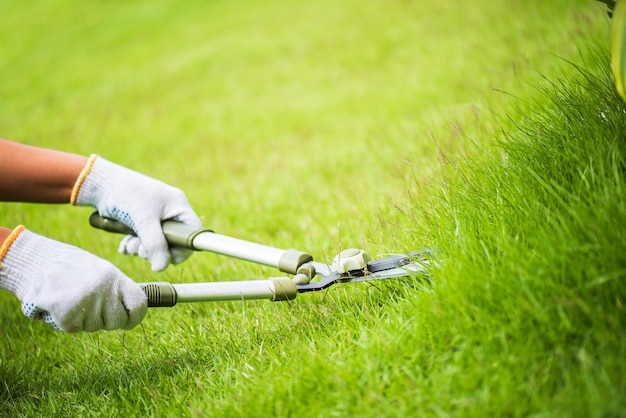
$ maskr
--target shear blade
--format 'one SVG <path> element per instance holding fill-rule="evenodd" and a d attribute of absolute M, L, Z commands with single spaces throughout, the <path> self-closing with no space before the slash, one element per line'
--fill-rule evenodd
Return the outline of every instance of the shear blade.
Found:
<path fill-rule="evenodd" d="M 297 289 L 300 293 L 323 290 L 337 283 L 359 282 L 411 276 L 417 274 L 426 272 L 428 261 L 424 254 L 430 255 L 430 251 L 427 250 L 422 253 L 417 252 L 401 255 L 396 255 L 382 259 L 368 262 L 366 269 L 353 271 L 341 274 L 333 270 L 329 266 L 319 263 L 315 263 L 317 274 L 322 277 L 317 281 L 306 284 L 296 285 Z M 319 264 L 319 267 L 328 269 L 328 274 L 321 274 L 320 270 L 317 270 Z"/>

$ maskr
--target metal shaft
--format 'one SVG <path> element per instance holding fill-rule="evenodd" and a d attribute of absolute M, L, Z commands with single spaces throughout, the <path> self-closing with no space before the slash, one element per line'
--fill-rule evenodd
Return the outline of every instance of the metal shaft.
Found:
<path fill-rule="evenodd" d="M 197 235 L 193 240 L 193 246 L 195 250 L 208 251 L 253 262 L 277 268 L 281 258 L 285 252 L 285 250 L 272 247 L 210 232 L 204 232 Z"/>
<path fill-rule="evenodd" d="M 281 301 L 294 299 L 297 294 L 297 287 L 289 277 L 274 277 L 267 280 L 236 281 L 224 282 L 171 284 L 166 282 L 139 283 L 148 297 L 148 307 L 170 307 L 180 302 L 216 301 L 266 299 L 274 301 Z"/>
<path fill-rule="evenodd" d="M 303 252 L 292 249 L 286 250 L 218 234 L 208 229 L 200 229 L 174 221 L 164 221 L 162 225 L 165 236 L 170 245 L 180 246 L 196 250 L 212 252 L 261 264 L 276 268 L 285 273 L 296 274 L 298 269 L 302 264 L 312 261 L 313 257 Z M 134 230 L 126 225 L 113 219 L 102 217 L 95 211 L 89 218 L 90 224 L 96 228 L 116 233 L 136 235 Z"/>

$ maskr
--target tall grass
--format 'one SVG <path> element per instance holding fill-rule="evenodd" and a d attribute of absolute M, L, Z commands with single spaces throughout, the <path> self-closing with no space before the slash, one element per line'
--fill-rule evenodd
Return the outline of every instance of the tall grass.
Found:
<path fill-rule="evenodd" d="M 458 390 L 470 381 L 475 395 L 488 410 L 499 402 L 496 412 L 521 414 L 543 412 L 559 415 L 603 416 L 624 414 L 623 385 L 625 339 L 623 306 L 626 257 L 624 185 L 626 162 L 625 107 L 615 90 L 606 53 L 593 48 L 571 76 L 551 79 L 541 90 L 542 100 L 522 115 L 522 121 L 504 132 L 501 145 L 491 157 L 484 161 L 462 164 L 450 173 L 442 212 L 450 215 L 452 223 L 439 242 L 447 242 L 451 253 L 440 279 L 446 284 L 435 294 L 439 313 L 428 321 L 443 325 L 437 333 L 449 336 L 438 349 L 447 347 L 470 361 L 459 374 Z"/>

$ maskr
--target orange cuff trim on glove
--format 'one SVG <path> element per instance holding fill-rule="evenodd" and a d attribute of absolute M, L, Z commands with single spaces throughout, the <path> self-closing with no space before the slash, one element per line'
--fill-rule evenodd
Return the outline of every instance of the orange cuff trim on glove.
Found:
<path fill-rule="evenodd" d="M 72 190 L 70 198 L 70 202 L 72 205 L 76 205 L 77 198 L 84 181 L 90 172 L 98 156 L 93 153 L 88 160 L 85 166 L 78 177 Z"/>
<path fill-rule="evenodd" d="M 20 225 L 15 228 L 5 240 L 0 247 L 0 264 L 7 253 L 12 244 L 19 235 L 25 228 L 23 225 Z M 1 269 L 1 263 L 0 267 Z"/>

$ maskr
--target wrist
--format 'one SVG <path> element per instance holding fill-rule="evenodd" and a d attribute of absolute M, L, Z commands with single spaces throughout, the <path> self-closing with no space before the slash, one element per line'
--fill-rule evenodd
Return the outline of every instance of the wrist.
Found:
<path fill-rule="evenodd" d="M 1 227 L 3 236 L 7 231 L 11 231 L 6 236 L 0 246 L 0 289 L 8 290 L 18 296 L 19 279 L 12 276 L 10 270 L 11 270 L 11 266 L 5 266 L 5 259 L 10 250 L 17 239 L 26 228 L 22 225 L 18 225 L 14 230 L 9 230 Z"/>
<path fill-rule="evenodd" d="M 138 191 L 136 185 L 138 176 L 146 177 L 129 169 L 109 161 L 96 155 L 92 155 L 88 160 L 77 180 L 71 195 L 71 203 L 76 206 L 89 206 L 106 211 L 112 209 L 108 207 L 111 195 L 118 193 L 123 189 L 128 189 L 129 184 L 133 190 L 127 190 L 123 193 L 124 197 L 134 197 L 134 192 Z"/>
<path fill-rule="evenodd" d="M 12 232 L 12 229 L 7 228 L 3 227 L 0 227 L 0 246 L 2 246 L 2 245 Z"/>
<path fill-rule="evenodd" d="M 73 205 L 79 205 L 78 200 L 79 194 L 87 178 L 91 172 L 96 161 L 98 158 L 98 156 L 94 154 L 89 157 L 80 173 L 76 179 L 70 195 L 70 203 Z"/>
<path fill-rule="evenodd" d="M 22 224 L 12 230 L 4 227 L 0 227 L 0 267 L 1 269 L 2 262 L 11 245 L 17 237 L 25 228 Z"/>

